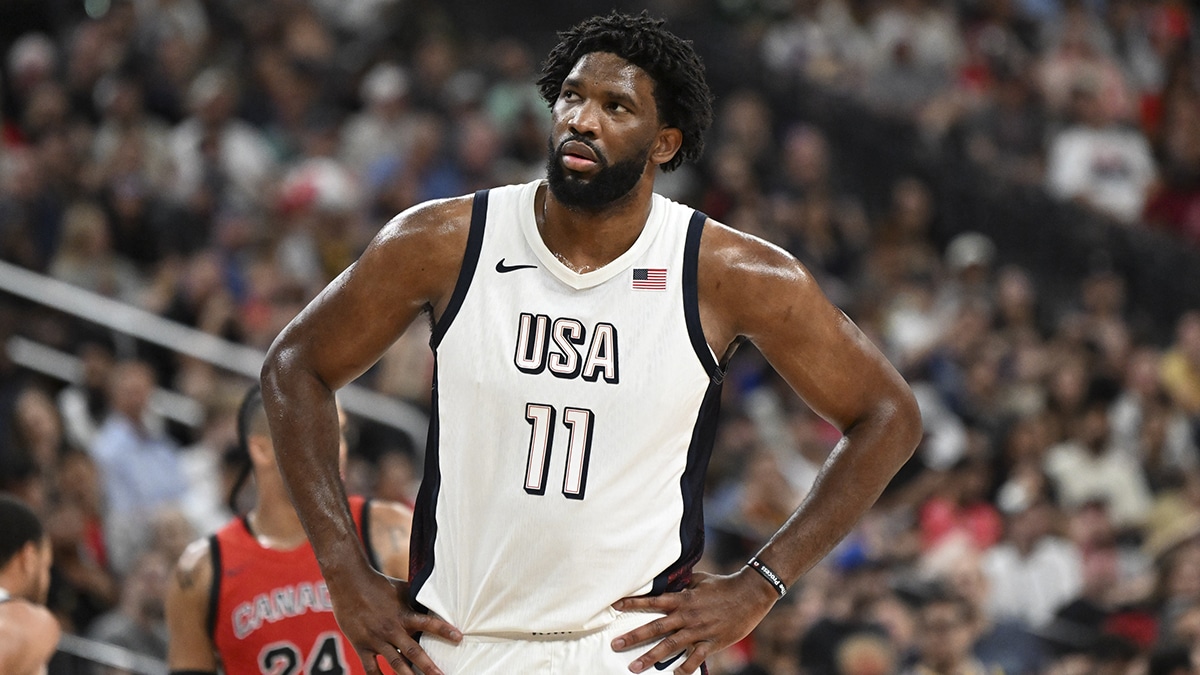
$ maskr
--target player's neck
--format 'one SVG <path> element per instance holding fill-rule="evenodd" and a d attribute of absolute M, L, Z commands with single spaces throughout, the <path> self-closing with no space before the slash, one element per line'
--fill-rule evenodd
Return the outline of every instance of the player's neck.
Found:
<path fill-rule="evenodd" d="M 29 586 L 16 570 L 9 569 L 9 574 L 4 575 L 0 575 L 0 599 L 9 600 L 22 600 L 29 601 Z"/>
<path fill-rule="evenodd" d="M 303 543 L 307 537 L 302 524 L 291 503 L 282 492 L 282 485 L 278 495 L 271 491 L 263 491 L 260 495 L 258 504 L 248 513 L 248 519 L 252 532 L 259 543 L 268 548 L 277 549 L 291 549 Z"/>
<path fill-rule="evenodd" d="M 600 211 L 588 211 L 570 208 L 555 199 L 547 186 L 541 189 L 541 196 L 535 203 L 539 231 L 546 246 L 567 265 L 580 273 L 597 269 L 613 261 L 632 246 L 644 228 L 650 211 L 653 188 L 653 180 L 643 180 L 636 185 L 629 195 Z"/>

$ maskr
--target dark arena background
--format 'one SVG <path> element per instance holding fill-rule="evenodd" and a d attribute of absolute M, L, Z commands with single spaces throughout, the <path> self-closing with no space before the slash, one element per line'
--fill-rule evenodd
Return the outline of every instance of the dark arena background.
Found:
<path fill-rule="evenodd" d="M 1200 17 L 1194 2 L 1135 0 L 666 0 L 636 3 L 379 0 L 0 0 L 0 488 L 32 504 L 48 529 L 55 555 L 49 601 L 65 632 L 49 673 L 165 673 L 165 583 L 184 546 L 229 520 L 228 492 L 242 460 L 235 444 L 236 406 L 275 335 L 322 287 L 353 262 L 387 219 L 418 202 L 536 178 L 544 169 L 549 114 L 533 83 L 557 31 L 597 12 L 648 10 L 696 45 L 718 100 L 702 161 L 658 178 L 660 192 L 791 251 L 906 376 L 921 404 L 926 435 L 916 454 L 849 538 L 798 583 L 749 637 L 708 661 L 712 675 L 875 675 L 924 672 L 1032 674 L 1197 672 L 1200 666 L 1200 320 Z M 747 346 L 731 361 L 707 489 L 705 571 L 736 571 L 803 499 L 839 434 L 794 397 L 759 354 Z M 350 492 L 412 503 L 421 473 L 432 364 L 426 326 L 417 325 L 339 399 L 349 414 Z M 139 440 L 113 438 L 107 420 L 135 415 L 147 431 Z M 112 459 L 153 445 L 156 464 Z"/>

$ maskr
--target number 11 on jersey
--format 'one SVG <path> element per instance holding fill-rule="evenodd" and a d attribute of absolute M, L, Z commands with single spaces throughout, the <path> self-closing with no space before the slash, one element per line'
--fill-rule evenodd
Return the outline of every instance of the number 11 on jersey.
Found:
<path fill-rule="evenodd" d="M 562 413 L 562 423 L 569 431 L 567 456 L 562 491 L 564 497 L 580 500 L 584 499 L 590 455 L 594 418 L 592 411 L 580 408 L 565 407 Z M 545 495 L 546 477 L 550 465 L 557 414 L 555 407 L 545 404 L 527 403 L 525 417 L 531 426 L 531 431 L 524 488 L 527 493 L 535 495 Z"/>

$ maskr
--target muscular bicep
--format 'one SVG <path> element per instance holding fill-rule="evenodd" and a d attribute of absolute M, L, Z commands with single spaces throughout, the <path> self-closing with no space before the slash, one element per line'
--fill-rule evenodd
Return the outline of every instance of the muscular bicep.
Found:
<path fill-rule="evenodd" d="M 173 671 L 215 672 L 217 668 L 217 658 L 214 646 L 208 630 L 210 593 L 213 581 L 212 560 L 207 541 L 202 541 L 193 544 L 184 552 L 170 580 L 166 604 L 166 619 L 169 639 L 168 648 L 168 668 Z"/>
<path fill-rule="evenodd" d="M 440 310 L 452 292 L 462 260 L 470 218 L 471 200 L 466 198 L 425 205 L 403 214 L 386 225 L 360 258 L 333 281 L 284 329 L 272 350 L 286 363 L 302 364 L 334 390 L 357 377 L 375 362 L 424 309 Z"/>
<path fill-rule="evenodd" d="M 705 237 L 710 239 L 699 269 L 706 333 L 728 342 L 744 337 L 753 343 L 791 387 L 813 410 L 844 431 L 891 399 L 908 397 L 907 385 L 878 349 L 842 311 L 831 304 L 807 270 L 791 255 L 762 241 L 717 226 L 706 228 Z"/>
<path fill-rule="evenodd" d="M 371 507 L 370 532 L 370 542 L 375 557 L 381 567 L 380 571 L 389 576 L 401 579 L 408 579 L 409 548 L 412 524 L 412 511 L 399 503 L 374 501 Z"/>

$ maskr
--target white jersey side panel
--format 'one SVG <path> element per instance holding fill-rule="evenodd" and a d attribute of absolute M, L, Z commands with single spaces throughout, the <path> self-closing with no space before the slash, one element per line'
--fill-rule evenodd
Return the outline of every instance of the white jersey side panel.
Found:
<path fill-rule="evenodd" d="M 685 309 L 685 245 L 694 211 L 656 195 L 644 232 L 630 250 L 602 269 L 579 276 L 558 262 L 541 241 L 533 212 L 537 183 L 493 189 L 486 196 L 486 225 L 475 223 L 455 298 L 433 334 L 436 363 L 431 450 L 417 508 L 414 560 L 415 600 L 468 634 L 563 633 L 599 628 L 615 616 L 610 604 L 624 596 L 667 590 L 689 571 L 700 548 L 700 483 L 711 445 L 711 429 L 703 420 L 715 417 L 720 373 L 699 331 L 698 313 Z M 700 227 L 692 226 L 695 249 Z"/>

